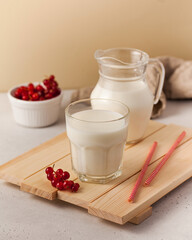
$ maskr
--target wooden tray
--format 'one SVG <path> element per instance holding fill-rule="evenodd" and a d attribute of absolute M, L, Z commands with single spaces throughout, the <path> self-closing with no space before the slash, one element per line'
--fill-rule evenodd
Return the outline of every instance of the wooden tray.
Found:
<path fill-rule="evenodd" d="M 71 169 L 71 159 L 69 141 L 65 132 L 33 149 L 0 166 L 0 178 L 6 181 L 20 186 L 21 190 L 31 193 L 50 200 L 59 199 L 79 206 L 88 209 L 88 213 L 119 224 L 123 224 L 129 221 L 133 223 L 138 224 L 151 215 L 152 211 L 151 205 L 173 189 L 192 176 L 192 129 L 187 128 L 175 125 L 165 125 L 154 121 L 150 121 L 148 128 L 142 141 L 134 145 L 126 145 L 123 160 L 123 172 L 120 177 L 106 184 L 98 184 L 84 183 L 80 182 L 81 187 L 77 193 L 72 193 L 68 191 L 59 191 L 51 186 L 50 182 L 46 179 L 46 175 L 44 171 L 46 167 L 55 164 L 55 169 L 60 168 L 67 170 L 71 173 L 71 179 L 79 182 L 76 176 Z M 184 130 L 188 133 L 175 151 L 169 160 L 158 175 L 154 180 L 150 187 L 141 187 L 138 192 L 134 204 L 127 201 L 129 195 L 143 164 L 150 147 L 155 140 L 159 143 L 146 174 L 146 178 L 156 166 L 178 136 Z"/>

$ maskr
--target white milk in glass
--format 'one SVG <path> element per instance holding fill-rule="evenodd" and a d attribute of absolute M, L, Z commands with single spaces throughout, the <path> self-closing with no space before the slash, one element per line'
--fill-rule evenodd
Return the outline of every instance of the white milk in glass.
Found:
<path fill-rule="evenodd" d="M 72 161 L 74 169 L 77 173 L 89 176 L 103 177 L 108 176 L 116 172 L 120 169 L 122 161 L 123 150 L 127 135 L 127 130 L 128 124 L 121 114 L 113 111 L 105 110 L 92 109 L 90 110 L 85 110 L 72 114 L 72 117 L 67 122 L 67 134 L 70 140 L 71 144 Z M 120 118 L 122 118 L 121 120 L 115 121 Z"/>
<path fill-rule="evenodd" d="M 144 81 L 140 80 L 124 82 L 112 81 L 105 79 L 100 78 L 100 79 L 93 91 L 90 98 L 103 98 L 116 100 L 120 101 L 128 106 L 130 110 L 129 127 L 127 141 L 130 142 L 142 138 L 149 121 L 152 112 L 153 104 L 154 97 L 147 85 Z"/>

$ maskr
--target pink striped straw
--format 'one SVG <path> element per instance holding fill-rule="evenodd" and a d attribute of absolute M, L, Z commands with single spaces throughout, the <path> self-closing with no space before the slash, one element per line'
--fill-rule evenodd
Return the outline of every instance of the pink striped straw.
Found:
<path fill-rule="evenodd" d="M 169 150 L 165 155 L 163 158 L 151 174 L 145 181 L 144 185 L 147 186 L 149 186 L 152 181 L 155 177 L 166 162 L 169 158 L 175 149 L 182 140 L 185 137 L 186 133 L 187 132 L 183 131 L 176 140 Z"/>
<path fill-rule="evenodd" d="M 151 159 L 156 148 L 157 144 L 157 142 L 154 142 L 152 146 L 153 147 L 151 147 L 146 159 L 141 171 L 136 182 L 128 199 L 129 202 L 133 202 L 134 200 L 134 198 L 139 187 L 146 171 L 150 162 Z"/>

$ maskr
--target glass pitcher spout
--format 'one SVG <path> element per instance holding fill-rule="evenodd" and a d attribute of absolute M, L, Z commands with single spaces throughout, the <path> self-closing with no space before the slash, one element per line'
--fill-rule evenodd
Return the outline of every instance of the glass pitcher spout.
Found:
<path fill-rule="evenodd" d="M 97 50 L 94 55 L 99 65 L 99 71 L 100 75 L 102 75 L 106 78 L 124 80 L 134 80 L 134 78 L 137 78 L 144 75 L 145 73 L 147 64 L 149 60 L 149 56 L 146 53 L 136 49 L 124 48 L 111 48 L 113 49 L 103 50 Z"/>
<path fill-rule="evenodd" d="M 139 50 L 131 48 L 110 48 L 112 49 L 102 50 L 100 49 L 95 52 L 94 56 L 96 60 L 102 64 L 106 61 L 108 61 L 109 65 L 111 60 L 112 65 L 118 65 L 122 67 L 124 66 L 130 68 L 138 66 L 141 64 L 147 64 L 149 59 L 149 58 L 148 54 Z"/>

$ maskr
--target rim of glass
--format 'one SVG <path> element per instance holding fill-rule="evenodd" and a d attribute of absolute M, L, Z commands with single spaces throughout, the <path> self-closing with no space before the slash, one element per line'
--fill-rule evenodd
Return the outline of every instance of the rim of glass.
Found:
<path fill-rule="evenodd" d="M 115 68 L 124 69 L 134 68 L 139 66 L 147 64 L 149 60 L 149 55 L 145 52 L 141 50 L 134 48 L 111 48 L 109 49 L 104 50 L 100 49 L 96 50 L 94 56 L 97 61 L 102 65 Z M 115 57 L 111 57 L 113 58 L 120 62 L 122 62 L 122 65 L 119 65 L 103 63 L 103 60 L 104 56 L 97 56 L 98 54 L 102 52 L 104 54 L 112 51 L 116 51 L 118 50 L 123 50 L 130 51 L 128 52 L 134 51 L 138 52 L 144 56 L 144 59 L 140 60 L 135 63 L 127 63 L 117 59 Z"/>
<path fill-rule="evenodd" d="M 68 105 L 65 110 L 65 114 L 69 117 L 76 120 L 83 122 L 96 123 L 102 123 L 113 122 L 121 120 L 127 117 L 128 117 L 128 116 L 130 112 L 130 110 L 128 106 L 121 102 L 116 100 L 100 98 L 86 98 L 88 99 L 84 99 L 73 102 Z M 126 110 L 126 114 L 123 115 L 123 116 L 113 120 L 99 121 L 94 121 L 84 120 L 74 117 L 69 113 L 69 109 L 70 107 L 79 103 L 89 101 L 91 102 L 91 100 L 96 101 L 94 100 L 99 101 L 107 101 L 117 103 L 123 106 Z"/>

